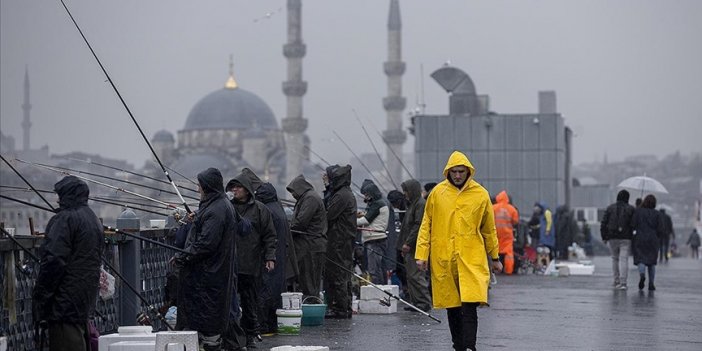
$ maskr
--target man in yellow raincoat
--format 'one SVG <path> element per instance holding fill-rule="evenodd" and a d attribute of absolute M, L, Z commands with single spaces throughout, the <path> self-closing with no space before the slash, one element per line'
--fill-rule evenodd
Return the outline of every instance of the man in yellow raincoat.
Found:
<path fill-rule="evenodd" d="M 445 179 L 434 188 L 427 199 L 425 210 L 417 241 L 415 259 L 419 268 L 426 271 L 429 259 L 431 264 L 431 278 L 434 308 L 446 308 L 454 350 L 475 350 L 477 331 L 477 305 L 486 304 L 490 275 L 490 265 L 493 270 L 501 271 L 502 267 L 498 255 L 498 242 L 496 233 L 493 208 L 487 190 L 474 180 L 475 169 L 463 152 L 453 151 L 443 172 Z M 488 265 L 488 255 L 492 260 Z"/>

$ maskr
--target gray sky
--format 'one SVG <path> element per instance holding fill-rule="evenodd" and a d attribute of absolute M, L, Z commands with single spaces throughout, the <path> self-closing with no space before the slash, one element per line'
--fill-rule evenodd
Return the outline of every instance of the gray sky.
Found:
<path fill-rule="evenodd" d="M 576 133 L 574 155 L 576 163 L 600 160 L 606 152 L 610 160 L 643 153 L 662 155 L 679 150 L 684 153 L 701 151 L 702 106 L 702 1 L 497 1 L 401 1 L 403 28 L 403 57 L 408 66 L 403 81 L 408 107 L 413 107 L 420 90 L 419 64 L 424 64 L 427 113 L 447 113 L 448 96 L 428 75 L 447 60 L 470 74 L 480 94 L 490 94 L 492 110 L 503 113 L 536 113 L 538 90 L 557 90 L 559 110 Z M 222 87 L 227 77 L 229 53 L 235 57 L 235 76 L 240 86 L 267 100 L 279 120 L 285 117 L 285 98 L 280 88 L 287 71 L 281 47 L 286 40 L 285 0 L 233 1 L 65 0 L 149 138 L 160 128 L 175 132 L 182 128 L 192 106 L 203 96 Z M 2 132 L 15 136 L 17 147 L 21 147 L 22 91 L 25 64 L 29 65 L 32 97 L 32 148 L 48 144 L 52 153 L 85 151 L 128 160 L 139 167 L 151 154 L 58 1 L 1 0 L 0 5 L 0 118 Z M 387 83 L 381 65 L 386 59 L 386 28 L 388 0 L 303 0 L 303 37 L 307 47 L 303 74 L 310 87 L 304 101 L 313 149 L 333 162 L 347 162 L 351 156 L 338 141 L 330 141 L 332 127 L 362 152 L 373 152 L 351 112 L 355 108 L 369 128 L 385 129 L 385 114 L 381 102 Z M 414 139 L 410 136 L 404 150 L 412 151 Z M 256 22 L 268 12 L 274 15 Z"/>

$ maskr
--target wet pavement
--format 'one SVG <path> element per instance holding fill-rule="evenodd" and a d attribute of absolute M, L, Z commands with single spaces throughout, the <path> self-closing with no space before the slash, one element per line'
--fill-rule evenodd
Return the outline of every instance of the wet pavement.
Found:
<path fill-rule="evenodd" d="M 702 261 L 676 257 L 667 264 L 657 265 L 655 292 L 637 290 L 638 272 L 629 262 L 629 291 L 612 290 L 611 259 L 607 257 L 597 257 L 593 260 L 596 266 L 595 275 L 562 277 L 532 275 L 514 276 L 498 276 L 498 282 L 490 291 L 490 307 L 479 308 L 478 350 L 702 350 Z M 402 306 L 398 305 L 399 313 L 390 315 L 354 315 L 351 320 L 325 320 L 323 326 L 303 327 L 299 336 L 269 336 L 256 346 L 260 349 L 283 345 L 326 345 L 332 350 L 452 350 L 445 310 L 432 310 L 432 314 L 443 321 L 439 324 L 420 314 L 402 311 Z"/>

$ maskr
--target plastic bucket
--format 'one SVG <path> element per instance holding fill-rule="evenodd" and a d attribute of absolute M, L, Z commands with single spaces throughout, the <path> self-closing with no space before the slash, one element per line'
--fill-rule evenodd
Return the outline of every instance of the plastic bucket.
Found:
<path fill-rule="evenodd" d="M 302 302 L 302 298 L 303 294 L 300 292 L 287 292 L 281 293 L 282 305 L 282 309 L 295 310 L 300 310 Z"/>
<path fill-rule="evenodd" d="M 300 333 L 301 322 L 302 314 L 302 310 L 278 309 L 276 310 L 277 322 L 277 326 L 278 334 L 283 335 L 299 335 Z"/>
<path fill-rule="evenodd" d="M 309 296 L 303 301 L 302 306 L 302 326 L 315 326 L 322 325 L 323 323 L 327 305 L 319 298 L 314 296 Z M 316 300 L 320 304 L 310 304 L 304 303 L 311 299 Z"/>

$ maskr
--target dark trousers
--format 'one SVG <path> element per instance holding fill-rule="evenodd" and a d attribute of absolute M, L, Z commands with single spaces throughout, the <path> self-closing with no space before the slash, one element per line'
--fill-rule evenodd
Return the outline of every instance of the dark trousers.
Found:
<path fill-rule="evenodd" d="M 302 254 L 298 253 L 298 262 L 299 272 L 298 281 L 304 297 L 312 296 L 319 297 L 320 293 L 322 277 L 322 273 L 325 262 L 326 252 L 303 252 Z M 313 301 L 312 303 L 317 303 Z"/>
<path fill-rule="evenodd" d="M 340 265 L 350 271 L 353 271 L 353 258 L 352 260 L 353 251 L 352 240 L 344 238 L 341 240 L 332 240 L 328 241 L 327 259 L 337 264 L 327 262 L 323 271 L 325 293 L 329 310 L 333 312 L 351 314 L 352 291 L 351 282 L 351 274 L 339 268 L 336 264 Z"/>
<path fill-rule="evenodd" d="M 238 291 L 240 299 L 242 312 L 241 325 L 247 336 L 248 337 L 258 335 L 260 327 L 258 319 L 257 310 L 260 304 L 258 294 L 260 282 L 260 277 L 256 277 L 252 275 L 244 274 L 238 274 Z"/>
<path fill-rule="evenodd" d="M 49 323 L 48 331 L 49 339 L 49 351 L 88 351 L 87 338 L 87 319 L 86 322 L 81 324 L 55 322 Z"/>
<path fill-rule="evenodd" d="M 458 351 L 464 351 L 469 349 L 475 351 L 476 349 L 476 345 L 478 321 L 477 310 L 478 303 L 462 303 L 461 307 L 447 308 L 447 313 L 450 331 L 452 336 L 453 348 Z"/>

